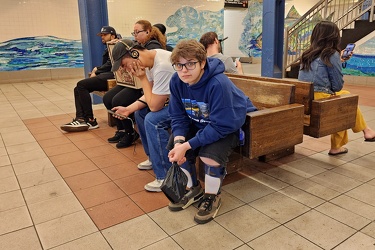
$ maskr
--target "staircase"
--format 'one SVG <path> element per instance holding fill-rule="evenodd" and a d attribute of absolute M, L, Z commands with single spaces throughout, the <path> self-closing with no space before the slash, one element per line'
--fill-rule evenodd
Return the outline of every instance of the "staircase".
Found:
<path fill-rule="evenodd" d="M 310 36 L 313 29 L 318 22 L 322 20 L 329 20 L 337 24 L 342 34 L 342 40 L 340 45 L 341 49 L 345 48 L 346 44 L 356 42 L 368 34 L 375 30 L 374 13 L 375 0 L 320 0 L 315 6 L 292 25 L 286 29 L 284 37 L 284 53 L 283 64 L 284 66 L 283 77 L 298 78 L 299 59 L 302 54 L 310 45 Z"/>

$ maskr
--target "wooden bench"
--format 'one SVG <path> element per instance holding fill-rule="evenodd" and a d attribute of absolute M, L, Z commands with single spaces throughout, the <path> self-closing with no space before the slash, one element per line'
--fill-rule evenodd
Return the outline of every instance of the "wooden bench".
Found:
<path fill-rule="evenodd" d="M 94 94 L 102 98 L 106 92 L 116 86 L 116 79 L 108 79 L 107 81 L 107 85 L 108 87 L 107 91 L 93 91 L 92 94 Z M 116 125 L 116 120 L 112 115 L 108 113 L 108 125 L 112 127 Z"/>
<path fill-rule="evenodd" d="M 231 78 L 234 84 L 244 92 L 251 100 L 258 110 L 247 114 L 245 123 L 242 127 L 245 133 L 245 145 L 237 147 L 229 157 L 229 161 L 227 164 L 227 174 L 239 171 L 242 167 L 243 157 L 251 159 L 258 159 L 262 161 L 267 161 L 279 158 L 294 153 L 294 147 L 303 141 L 303 116 L 304 106 L 295 102 L 295 86 L 290 84 L 279 84 L 270 82 L 237 78 Z M 199 176 L 202 181 L 204 177 L 204 168 L 201 161 L 199 164 Z"/>
<path fill-rule="evenodd" d="M 295 102 L 304 105 L 304 134 L 317 138 L 323 137 L 331 134 L 337 132 L 349 129 L 353 127 L 354 128 L 358 104 L 358 95 L 354 94 L 348 94 L 315 100 L 314 99 L 314 91 L 312 83 L 299 81 L 295 79 L 283 78 L 283 79 L 246 75 L 227 74 L 230 79 L 244 79 L 269 82 L 280 84 L 290 84 L 295 86 Z"/>

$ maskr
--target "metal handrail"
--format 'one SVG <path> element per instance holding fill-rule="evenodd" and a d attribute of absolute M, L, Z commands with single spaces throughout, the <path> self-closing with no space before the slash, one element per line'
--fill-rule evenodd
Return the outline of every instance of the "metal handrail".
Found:
<path fill-rule="evenodd" d="M 330 20 L 338 25 L 340 31 L 345 28 L 354 27 L 354 21 L 358 19 L 363 15 L 370 11 L 369 22 L 373 22 L 374 12 L 375 0 L 371 0 L 371 5 L 363 9 L 361 9 L 365 0 L 348 0 L 344 1 L 340 0 L 321 0 L 316 4 L 293 24 L 285 29 L 284 40 L 284 51 L 283 64 L 284 66 L 283 77 L 285 77 L 286 70 L 298 61 L 304 50 L 308 48 L 310 44 L 310 33 L 317 22 L 323 19 Z"/>

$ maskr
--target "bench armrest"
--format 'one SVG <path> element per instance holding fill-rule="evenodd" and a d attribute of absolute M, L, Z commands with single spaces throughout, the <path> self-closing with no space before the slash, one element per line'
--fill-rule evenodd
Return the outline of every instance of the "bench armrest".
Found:
<path fill-rule="evenodd" d="M 271 153 L 284 148 L 290 147 L 303 142 L 303 122 L 304 106 L 300 104 L 290 104 L 277 107 L 270 108 L 248 113 L 243 129 L 245 132 L 245 144 L 242 150 L 243 155 L 251 159 Z"/>
<path fill-rule="evenodd" d="M 323 137 L 334 133 L 352 128 L 355 124 L 356 117 L 358 105 L 358 95 L 354 94 L 343 94 L 345 95 L 333 96 L 329 97 L 315 100 L 312 101 L 310 118 L 310 122 L 309 126 L 304 126 L 304 134 L 317 138 Z"/>

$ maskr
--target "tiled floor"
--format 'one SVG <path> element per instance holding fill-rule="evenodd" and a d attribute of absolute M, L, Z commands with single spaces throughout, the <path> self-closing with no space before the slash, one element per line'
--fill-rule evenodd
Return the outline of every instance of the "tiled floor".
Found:
<path fill-rule="evenodd" d="M 90 249 L 287 249 L 375 249 L 375 143 L 364 142 L 361 134 L 350 133 L 349 154 L 333 157 L 327 155 L 330 141 L 328 137 L 317 139 L 304 136 L 304 142 L 296 147 L 296 154 L 268 163 L 245 160 L 243 172 L 227 176 L 223 190 L 223 205 L 215 220 L 205 225 L 197 225 L 193 220 L 196 207 L 175 213 L 170 212 L 166 206 L 168 202 L 162 193 L 148 193 L 142 187 L 154 178 L 152 171 L 139 171 L 135 166 L 146 158 L 140 141 L 133 147 L 119 150 L 105 141 L 116 131 L 106 125 L 106 112 L 103 105 L 95 105 L 95 113 L 101 128 L 92 131 L 77 133 L 65 133 L 58 129 L 60 125 L 71 120 L 74 112 L 73 96 L 72 91 L 77 79 L 8 84 L 0 84 L 0 249 Z M 361 107 L 368 124 L 375 129 L 375 88 L 349 85 L 345 88 L 359 94 Z"/>

